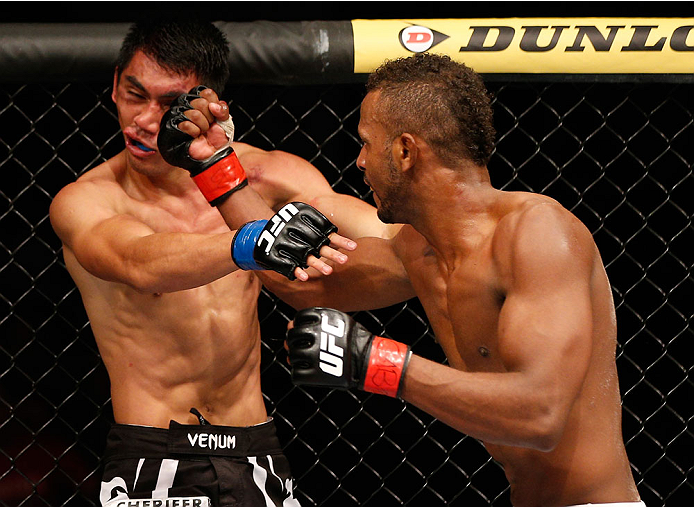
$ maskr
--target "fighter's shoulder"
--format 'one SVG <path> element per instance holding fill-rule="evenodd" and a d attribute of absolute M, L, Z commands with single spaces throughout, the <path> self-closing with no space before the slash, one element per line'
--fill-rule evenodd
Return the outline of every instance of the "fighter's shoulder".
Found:
<path fill-rule="evenodd" d="M 119 186 L 118 182 L 122 179 L 125 168 L 122 153 L 90 169 L 78 177 L 76 181 L 66 186 L 63 190 L 67 189 L 71 192 L 86 192 L 90 189 L 100 188 L 103 192 L 110 188 L 115 190 L 115 186 Z"/>
<path fill-rule="evenodd" d="M 593 245 L 592 236 L 585 225 L 572 213 L 558 202 L 547 196 L 537 194 L 517 195 L 517 201 L 512 204 L 508 212 L 500 219 L 495 231 L 493 241 L 493 249 L 497 257 L 510 259 L 515 256 L 527 253 L 531 255 L 577 255 L 580 250 Z"/>
<path fill-rule="evenodd" d="M 64 186 L 53 199 L 50 208 L 50 212 L 52 220 L 61 213 L 79 207 L 83 209 L 87 205 L 92 212 L 96 208 L 102 208 L 117 199 L 119 195 L 124 195 L 124 191 L 119 182 L 121 176 L 118 162 L 111 159 L 91 169 L 79 177 L 75 181 Z"/>
<path fill-rule="evenodd" d="M 495 235 L 501 238 L 510 237 L 534 231 L 542 231 L 549 232 L 548 228 L 553 229 L 557 227 L 572 227 L 580 224 L 577 218 L 567 209 L 556 200 L 548 196 L 530 193 L 515 193 L 510 199 L 507 205 L 507 210 L 500 218 Z"/>

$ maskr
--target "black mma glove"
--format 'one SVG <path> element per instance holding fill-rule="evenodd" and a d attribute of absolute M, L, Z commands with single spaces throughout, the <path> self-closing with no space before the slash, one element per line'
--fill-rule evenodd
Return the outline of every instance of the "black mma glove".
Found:
<path fill-rule="evenodd" d="M 319 251 L 325 245 L 331 243 L 327 235 L 337 231 L 337 227 L 318 211 L 309 205 L 301 202 L 294 202 L 286 205 L 269 220 L 259 220 L 246 223 L 237 232 L 232 242 L 232 258 L 238 267 L 245 270 L 255 270 L 270 269 L 284 275 L 291 280 L 295 279 L 294 271 L 296 267 L 306 268 L 309 255 L 320 257 Z"/>
<path fill-rule="evenodd" d="M 374 335 L 346 314 L 334 309 L 315 307 L 298 311 L 294 319 L 294 327 L 288 331 L 286 340 L 292 371 L 292 380 L 299 385 L 310 385 L 346 389 L 356 387 L 365 391 L 399 397 L 403 377 L 411 355 L 411 348 L 403 343 Z"/>
<path fill-rule="evenodd" d="M 190 120 L 184 115 L 185 111 L 194 109 L 190 102 L 200 97 L 199 93 L 207 87 L 201 85 L 191 89 L 189 93 L 178 96 L 173 102 L 169 110 L 163 115 L 157 140 L 158 148 L 164 160 L 170 164 L 188 170 L 191 176 L 203 194 L 211 205 L 218 206 L 228 198 L 231 194 L 247 185 L 247 180 L 245 172 L 232 148 L 228 146 L 217 152 L 206 160 L 196 160 L 190 156 L 189 149 L 194 138 L 179 129 L 181 123 Z"/>

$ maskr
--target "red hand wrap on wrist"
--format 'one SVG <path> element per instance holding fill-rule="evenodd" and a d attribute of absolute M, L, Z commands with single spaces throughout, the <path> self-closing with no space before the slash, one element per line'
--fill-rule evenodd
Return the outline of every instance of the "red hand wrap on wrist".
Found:
<path fill-rule="evenodd" d="M 397 397 L 401 378 L 409 359 L 409 347 L 403 343 L 377 336 L 373 340 L 368 359 L 367 371 L 365 376 L 363 390 L 374 393 Z"/>
<path fill-rule="evenodd" d="M 236 152 L 231 154 L 220 160 L 201 173 L 193 177 L 193 179 L 209 203 L 238 186 L 246 180 L 246 174 L 237 157 Z"/>

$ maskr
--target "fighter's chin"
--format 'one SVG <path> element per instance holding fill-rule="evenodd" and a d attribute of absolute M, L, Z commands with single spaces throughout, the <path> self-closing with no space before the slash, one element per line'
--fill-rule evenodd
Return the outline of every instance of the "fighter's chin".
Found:
<path fill-rule="evenodd" d="M 377 210 L 377 216 L 381 222 L 388 224 L 394 224 L 398 223 L 393 214 L 390 208 L 386 206 L 378 205 Z"/>
<path fill-rule="evenodd" d="M 167 164 L 160 159 L 158 161 L 154 158 L 148 158 L 144 159 L 138 156 L 134 156 L 130 153 L 126 151 L 126 158 L 130 167 L 137 172 L 147 176 L 156 176 L 171 172 L 172 167 Z"/>

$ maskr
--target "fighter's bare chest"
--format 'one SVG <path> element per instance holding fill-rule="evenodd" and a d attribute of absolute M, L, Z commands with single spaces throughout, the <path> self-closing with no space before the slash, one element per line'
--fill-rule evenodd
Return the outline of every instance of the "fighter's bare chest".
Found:
<path fill-rule="evenodd" d="M 212 234 L 229 232 L 229 228 L 216 208 L 211 207 L 206 203 L 191 199 L 172 196 L 166 196 L 156 200 L 138 200 L 131 197 L 121 199 L 119 213 L 127 214 L 151 228 L 156 233 L 175 232 L 205 234 Z"/>
<path fill-rule="evenodd" d="M 433 252 L 418 260 L 413 259 L 405 263 L 413 285 L 424 308 L 437 340 L 445 352 L 451 366 L 471 371 L 488 370 L 496 370 L 500 367 L 498 349 L 498 323 L 500 310 L 504 300 L 496 271 L 490 257 L 482 252 L 472 255 L 458 263 L 453 270 L 448 269 Z"/>

